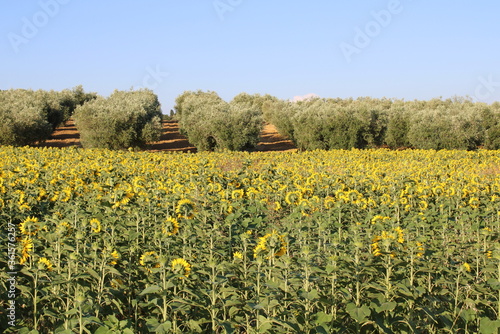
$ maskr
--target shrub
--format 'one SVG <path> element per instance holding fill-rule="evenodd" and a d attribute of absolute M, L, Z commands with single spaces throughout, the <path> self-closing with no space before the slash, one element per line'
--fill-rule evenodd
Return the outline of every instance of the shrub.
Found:
<path fill-rule="evenodd" d="M 269 123 L 269 119 L 265 117 L 269 115 L 264 113 L 268 110 L 269 106 L 274 103 L 279 101 L 279 99 L 275 97 L 268 94 L 264 95 L 256 94 L 251 95 L 246 93 L 240 93 L 233 98 L 232 103 L 245 103 L 249 105 L 253 108 L 259 111 L 263 116 L 265 121 Z"/>
<path fill-rule="evenodd" d="M 238 150 L 251 149 L 256 146 L 259 140 L 259 135 L 262 128 L 262 119 L 261 114 L 257 108 L 249 101 L 233 101 L 230 103 L 225 102 L 214 92 L 206 92 L 199 91 L 195 92 L 185 92 L 176 99 L 176 114 L 179 120 L 179 125 L 182 133 L 186 135 L 191 143 L 200 151 L 229 150 Z"/>
<path fill-rule="evenodd" d="M 58 103 L 50 97 L 49 93 L 42 91 L 37 91 L 18 89 L 16 90 L 9 90 L 0 92 L 0 145 L 6 145 L 21 146 L 30 144 L 47 139 L 61 118 L 61 109 Z"/>
<path fill-rule="evenodd" d="M 85 93 L 82 86 L 80 85 L 70 90 L 67 89 L 60 92 L 52 92 L 55 98 L 58 102 L 62 109 L 62 118 L 60 122 L 61 124 L 69 120 L 73 114 L 77 106 L 82 105 L 86 102 L 93 100 L 97 98 L 97 93 Z"/>
<path fill-rule="evenodd" d="M 413 147 L 421 149 L 460 149 L 469 150 L 476 149 L 481 142 L 481 122 L 477 110 L 470 105 L 461 103 L 450 103 L 446 105 L 442 105 L 435 109 L 424 109 L 419 111 L 412 116 L 411 124 L 408 133 L 408 140 Z"/>
<path fill-rule="evenodd" d="M 107 99 L 101 97 L 87 102 L 76 108 L 74 116 L 75 122 L 80 134 L 81 143 L 84 147 L 95 148 L 122 149 L 133 147 L 143 147 L 146 143 L 158 140 L 161 133 L 161 111 L 160 104 L 156 95 L 151 90 L 141 90 L 137 91 L 116 91 Z"/>
<path fill-rule="evenodd" d="M 295 142 L 299 149 L 307 150 L 320 149 L 344 149 L 374 147 L 380 145 L 383 141 L 386 127 L 385 114 L 380 107 L 365 99 L 345 101 L 330 99 L 313 99 L 295 103 L 297 110 L 292 119 L 293 137 Z"/>
<path fill-rule="evenodd" d="M 408 134 L 411 122 L 411 115 L 403 106 L 395 105 L 389 111 L 388 116 L 387 127 L 385 136 L 384 141 L 389 147 L 393 149 L 397 148 L 408 147 L 411 145 L 408 138 Z"/>
<path fill-rule="evenodd" d="M 500 102 L 496 102 L 488 107 L 483 108 L 482 112 L 481 117 L 484 133 L 484 148 L 488 149 L 499 150 L 500 148 Z"/>

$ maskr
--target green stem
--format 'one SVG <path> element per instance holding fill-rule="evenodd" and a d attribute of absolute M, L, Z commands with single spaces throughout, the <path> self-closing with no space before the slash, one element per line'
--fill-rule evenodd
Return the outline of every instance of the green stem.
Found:
<path fill-rule="evenodd" d="M 385 278 L 386 287 L 386 300 L 389 301 L 391 295 L 392 287 L 391 280 L 390 280 L 392 273 L 391 256 L 387 254 L 386 274 L 386 280 Z"/>
<path fill-rule="evenodd" d="M 38 288 L 37 289 L 38 277 L 38 269 L 35 273 L 34 282 L 33 302 L 33 318 L 34 328 L 36 331 L 38 327 L 37 308 L 37 302 L 38 302 L 37 298 L 37 294 Z"/>

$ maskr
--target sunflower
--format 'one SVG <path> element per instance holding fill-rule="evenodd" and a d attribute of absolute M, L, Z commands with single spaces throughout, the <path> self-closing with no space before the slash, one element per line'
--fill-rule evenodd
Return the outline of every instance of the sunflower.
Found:
<path fill-rule="evenodd" d="M 379 246 L 379 241 L 383 239 L 379 236 L 375 236 L 372 240 L 371 249 L 372 247 L 372 254 L 375 256 L 381 256 L 382 254 L 382 253 Z"/>
<path fill-rule="evenodd" d="M 394 231 L 396 231 L 398 235 L 397 241 L 399 242 L 397 243 L 403 244 L 404 242 L 404 233 L 403 229 L 400 228 L 402 227 L 397 226 L 399 227 L 394 228 Z"/>
<path fill-rule="evenodd" d="M 179 225 L 178 220 L 172 217 L 168 217 L 165 221 L 163 225 L 162 231 L 163 233 L 169 235 L 167 236 L 171 236 L 179 232 Z"/>
<path fill-rule="evenodd" d="M 234 200 L 238 200 L 243 198 L 244 194 L 244 190 L 242 189 L 236 189 L 238 190 L 233 190 L 231 194 L 231 198 Z"/>
<path fill-rule="evenodd" d="M 61 235 L 68 235 L 72 228 L 70 224 L 67 222 L 63 222 L 59 224 L 58 224 L 56 228 L 56 234 Z"/>
<path fill-rule="evenodd" d="M 190 200 L 184 198 L 179 201 L 175 210 L 178 215 L 179 219 L 180 218 L 192 219 L 194 217 L 195 209 L 194 203 Z"/>
<path fill-rule="evenodd" d="M 419 205 L 419 209 L 422 211 L 425 211 L 428 207 L 428 202 L 424 200 L 422 200 L 417 204 Z"/>
<path fill-rule="evenodd" d="M 152 272 L 151 268 L 158 268 L 161 266 L 158 262 L 159 257 L 158 256 L 155 251 L 148 251 L 141 256 L 139 262 L 147 271 L 151 273 Z"/>
<path fill-rule="evenodd" d="M 29 236 L 34 236 L 38 232 L 40 228 L 40 224 L 37 217 L 27 217 L 19 226 L 19 228 L 22 234 Z"/>
<path fill-rule="evenodd" d="M 422 243 L 418 242 L 416 242 L 417 249 L 418 251 L 416 255 L 418 257 L 422 257 L 424 254 L 425 250 Z"/>
<path fill-rule="evenodd" d="M 99 220 L 95 218 L 92 218 L 89 223 L 93 232 L 95 233 L 99 233 L 101 230 L 101 224 Z"/>
<path fill-rule="evenodd" d="M 285 197 L 285 202 L 290 205 L 296 205 L 302 198 L 302 192 L 298 191 L 291 191 L 293 192 L 288 192 Z"/>
<path fill-rule="evenodd" d="M 29 238 L 25 237 L 25 238 L 21 240 L 22 249 L 21 252 L 21 257 L 19 262 L 20 264 L 24 264 L 28 259 L 30 255 L 30 253 L 33 249 L 33 240 Z"/>
<path fill-rule="evenodd" d="M 475 209 L 479 208 L 480 202 L 478 198 L 476 197 L 471 197 L 468 203 L 471 208 Z"/>
<path fill-rule="evenodd" d="M 334 207 L 336 201 L 334 200 L 336 199 L 331 196 L 327 196 L 324 200 L 324 206 L 326 210 L 330 209 Z"/>
<path fill-rule="evenodd" d="M 52 263 L 47 258 L 43 257 L 41 257 L 38 262 L 39 264 L 39 269 L 44 269 L 44 268 L 49 271 L 51 271 L 53 267 Z"/>
<path fill-rule="evenodd" d="M 277 230 L 273 230 L 272 232 L 267 234 L 264 236 L 259 238 L 259 241 L 257 245 L 254 249 L 254 257 L 257 258 L 261 253 L 265 252 L 273 254 L 266 257 L 269 258 L 274 257 L 278 257 L 286 254 L 287 248 L 287 244 L 283 235 L 278 234 Z"/>
<path fill-rule="evenodd" d="M 253 187 L 249 187 L 247 190 L 247 197 L 250 199 L 256 199 L 259 195 L 260 194 L 259 190 L 258 190 Z"/>
<path fill-rule="evenodd" d="M 115 250 L 114 251 L 110 253 L 111 261 L 108 263 L 111 265 L 115 265 L 117 264 L 117 260 L 120 258 L 120 254 Z"/>
<path fill-rule="evenodd" d="M 174 273 L 179 274 L 185 276 L 180 278 L 188 277 L 191 271 L 191 266 L 185 259 L 181 258 L 177 258 L 171 261 L 171 267 Z"/>
<path fill-rule="evenodd" d="M 243 258 L 243 254 L 240 252 L 238 251 L 233 253 L 233 258 L 236 259 L 242 260 Z"/>
<path fill-rule="evenodd" d="M 379 221 L 384 222 L 391 219 L 390 217 L 379 215 L 374 216 L 371 220 L 371 224 L 375 224 Z"/>

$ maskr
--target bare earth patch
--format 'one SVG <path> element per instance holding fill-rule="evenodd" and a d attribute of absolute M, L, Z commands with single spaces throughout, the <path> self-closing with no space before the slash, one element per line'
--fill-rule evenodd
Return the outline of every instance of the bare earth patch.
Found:
<path fill-rule="evenodd" d="M 186 137 L 180 134 L 177 121 L 162 121 L 163 131 L 159 141 L 148 146 L 147 150 L 153 152 L 167 152 L 171 151 L 186 152 L 196 152 L 196 148 L 188 141 Z M 63 126 L 57 128 L 48 140 L 34 146 L 41 147 L 65 147 L 74 146 L 81 147 L 80 136 L 72 119 Z M 256 148 L 256 151 L 284 151 L 297 150 L 291 141 L 284 138 L 280 135 L 274 125 L 266 123 L 260 136 L 260 141 Z"/>

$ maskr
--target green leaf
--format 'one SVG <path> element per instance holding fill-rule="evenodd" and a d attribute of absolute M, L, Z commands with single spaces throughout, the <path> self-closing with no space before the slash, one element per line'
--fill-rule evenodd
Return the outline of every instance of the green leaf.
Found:
<path fill-rule="evenodd" d="M 310 301 L 317 299 L 319 296 L 318 291 L 315 289 L 312 290 L 308 292 L 303 291 L 300 293 L 301 297 L 302 297 L 308 300 L 312 300 Z"/>
<path fill-rule="evenodd" d="M 227 322 L 223 322 L 222 324 L 221 322 L 221 326 L 225 328 L 226 334 L 230 334 L 234 333 L 234 331 L 235 329 L 233 325 Z"/>
<path fill-rule="evenodd" d="M 162 290 L 163 289 L 159 286 L 157 285 L 153 285 L 144 289 L 139 295 L 141 295 L 152 294 Z"/>
<path fill-rule="evenodd" d="M 232 317 L 239 311 L 239 308 L 234 306 L 231 306 L 229 310 L 229 316 Z"/>
<path fill-rule="evenodd" d="M 346 310 L 351 317 L 359 323 L 364 323 L 371 314 L 371 310 L 365 305 L 362 305 L 362 306 L 358 308 L 354 303 L 350 303 L 346 305 Z"/>
<path fill-rule="evenodd" d="M 397 304 L 396 302 L 385 302 L 384 304 L 383 302 L 377 310 L 377 312 L 381 312 L 390 311 L 394 310 L 396 308 Z"/>
<path fill-rule="evenodd" d="M 260 333 L 266 333 L 273 327 L 272 322 L 265 317 L 261 315 L 258 315 L 258 317 L 260 324 L 258 331 Z"/>
<path fill-rule="evenodd" d="M 202 332 L 202 328 L 199 326 L 199 322 L 194 320 L 189 320 L 189 326 L 191 330 L 199 332 Z"/>
<path fill-rule="evenodd" d="M 94 334 L 106 334 L 111 333 L 109 334 L 113 333 L 109 328 L 105 326 L 102 326 L 100 327 L 96 330 Z"/>
<path fill-rule="evenodd" d="M 499 333 L 500 325 L 500 320 L 491 320 L 488 318 L 482 318 L 480 324 L 480 333 L 483 334 L 497 334 Z"/>
<path fill-rule="evenodd" d="M 329 315 L 323 312 L 319 312 L 315 314 L 316 318 L 315 322 L 317 325 L 321 325 L 329 323 L 332 321 L 333 317 L 332 315 Z"/>
<path fill-rule="evenodd" d="M 323 326 L 317 326 L 315 329 L 315 333 L 324 334 L 328 334 L 333 333 L 329 330 L 325 329 L 325 327 Z"/>

